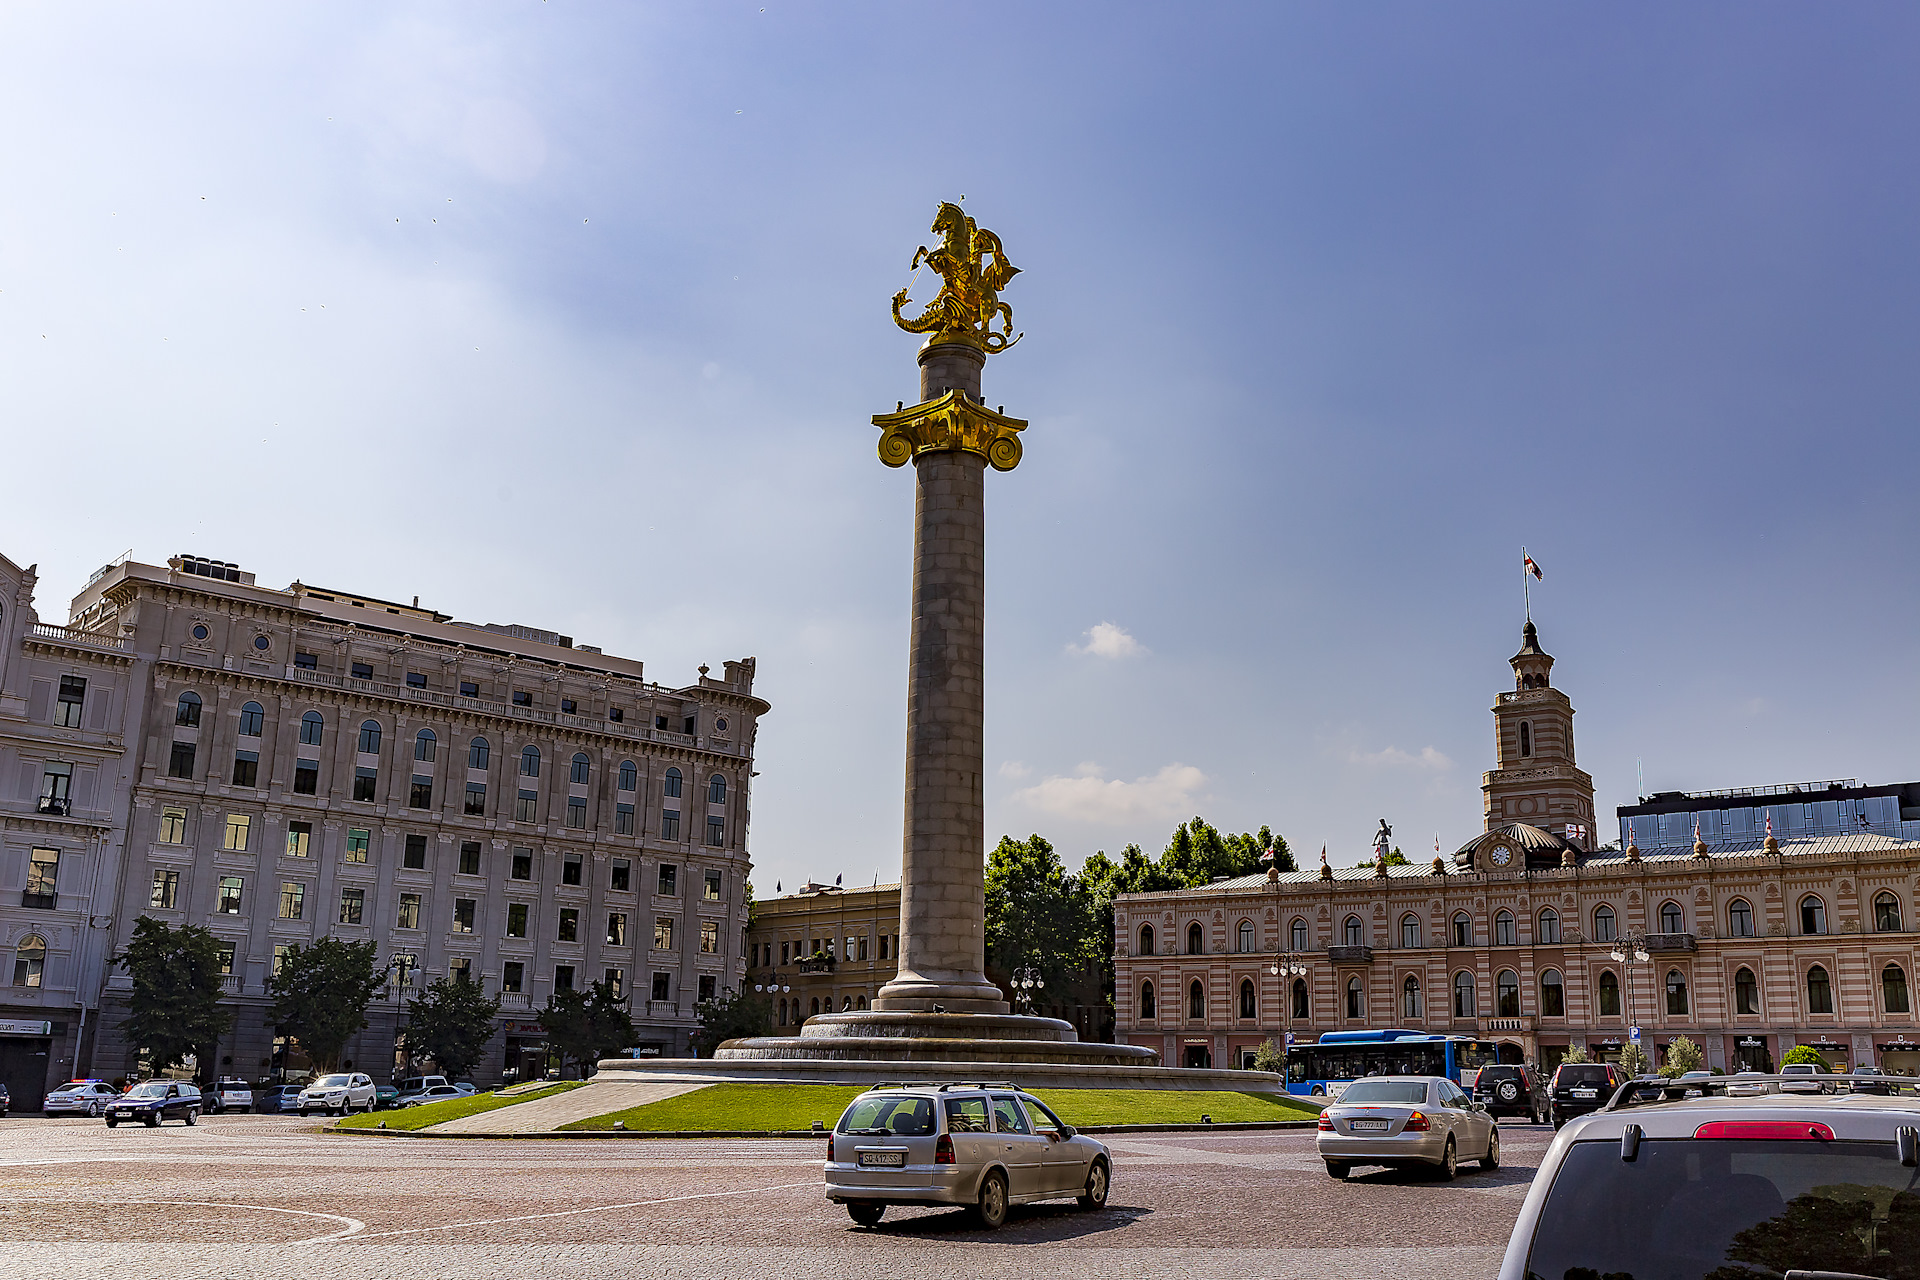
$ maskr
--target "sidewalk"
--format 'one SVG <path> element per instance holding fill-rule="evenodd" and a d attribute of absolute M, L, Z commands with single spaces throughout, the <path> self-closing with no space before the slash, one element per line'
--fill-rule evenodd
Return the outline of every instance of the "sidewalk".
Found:
<path fill-rule="evenodd" d="M 483 1135 L 506 1136 L 548 1132 L 575 1121 L 656 1102 L 706 1087 L 709 1082 L 688 1081 L 684 1082 L 647 1082 L 598 1084 L 433 1125 L 419 1131 L 423 1135 Z"/>

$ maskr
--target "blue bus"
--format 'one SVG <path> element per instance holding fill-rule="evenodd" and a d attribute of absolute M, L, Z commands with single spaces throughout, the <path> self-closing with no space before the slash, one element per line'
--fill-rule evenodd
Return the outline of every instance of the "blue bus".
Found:
<path fill-rule="evenodd" d="M 1324 1032 L 1316 1043 L 1293 1047 L 1286 1053 L 1287 1089 L 1291 1094 L 1337 1096 L 1352 1080 L 1376 1075 L 1416 1075 L 1447 1076 L 1469 1091 L 1481 1067 L 1498 1062 L 1498 1047 L 1495 1043 L 1468 1037 L 1400 1029 Z"/>

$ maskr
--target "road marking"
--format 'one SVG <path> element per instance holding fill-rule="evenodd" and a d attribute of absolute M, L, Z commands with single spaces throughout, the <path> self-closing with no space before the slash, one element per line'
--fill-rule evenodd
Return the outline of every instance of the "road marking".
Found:
<path fill-rule="evenodd" d="M 823 1185 L 819 1181 L 809 1180 L 804 1182 L 709 1193 L 702 1193 L 613 1204 L 563 1211 L 443 1224 L 428 1227 L 368 1233 L 356 1236 L 358 1241 L 455 1229 L 549 1219 L 616 1210 L 697 1200 L 764 1193 L 774 1190 Z M 316 1243 L 345 1238 L 356 1233 L 349 1231 L 300 1243 Z"/>
<path fill-rule="evenodd" d="M 99 1199 L 90 1197 L 84 1200 L 38 1199 L 15 1199 L 9 1202 L 17 1204 L 90 1204 L 155 1205 L 174 1207 L 214 1207 L 226 1209 L 241 1209 L 326 1219 L 334 1222 L 348 1224 L 344 1230 L 321 1236 L 295 1241 L 286 1242 L 286 1246 L 303 1245 L 344 1239 L 365 1230 L 365 1224 L 359 1220 L 342 1215 L 232 1202 L 196 1201 L 160 1201 L 147 1199 L 129 1200 Z"/>

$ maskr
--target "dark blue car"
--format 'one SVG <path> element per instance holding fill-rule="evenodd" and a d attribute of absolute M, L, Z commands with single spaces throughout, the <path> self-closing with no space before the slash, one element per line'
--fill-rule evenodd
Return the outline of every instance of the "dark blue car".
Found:
<path fill-rule="evenodd" d="M 178 1119 L 190 1126 L 195 1124 L 204 1104 L 197 1087 L 190 1083 L 160 1079 L 137 1084 L 112 1102 L 106 1110 L 106 1125 L 111 1128 L 122 1122 L 143 1122 L 150 1127 L 156 1127 L 165 1120 Z"/>

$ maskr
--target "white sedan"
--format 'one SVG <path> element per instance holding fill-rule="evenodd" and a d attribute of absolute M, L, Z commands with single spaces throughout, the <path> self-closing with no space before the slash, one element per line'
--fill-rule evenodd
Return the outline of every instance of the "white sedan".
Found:
<path fill-rule="evenodd" d="M 369 1076 L 357 1073 L 334 1073 L 316 1080 L 300 1092 L 296 1110 L 304 1117 L 315 1111 L 344 1115 L 357 1109 L 372 1112 L 378 1093 Z"/>
<path fill-rule="evenodd" d="M 438 1084 L 417 1092 L 403 1094 L 398 1097 L 393 1105 L 397 1108 L 407 1108 L 469 1096 L 469 1092 L 463 1092 L 458 1086 L 447 1084 Z"/>
<path fill-rule="evenodd" d="M 108 1105 L 119 1096 L 119 1091 L 103 1080 L 92 1079 L 72 1081 L 46 1094 L 43 1101 L 43 1111 L 47 1114 L 80 1114 L 92 1117 L 102 1116 Z"/>
<path fill-rule="evenodd" d="M 1477 1158 L 1482 1168 L 1493 1169 L 1499 1165 L 1499 1130 L 1496 1121 L 1447 1077 L 1369 1077 L 1354 1082 L 1319 1116 L 1316 1146 L 1330 1176 L 1344 1180 L 1355 1165 L 1416 1166 L 1433 1169 L 1442 1179 L 1453 1179 L 1460 1161 Z"/>

